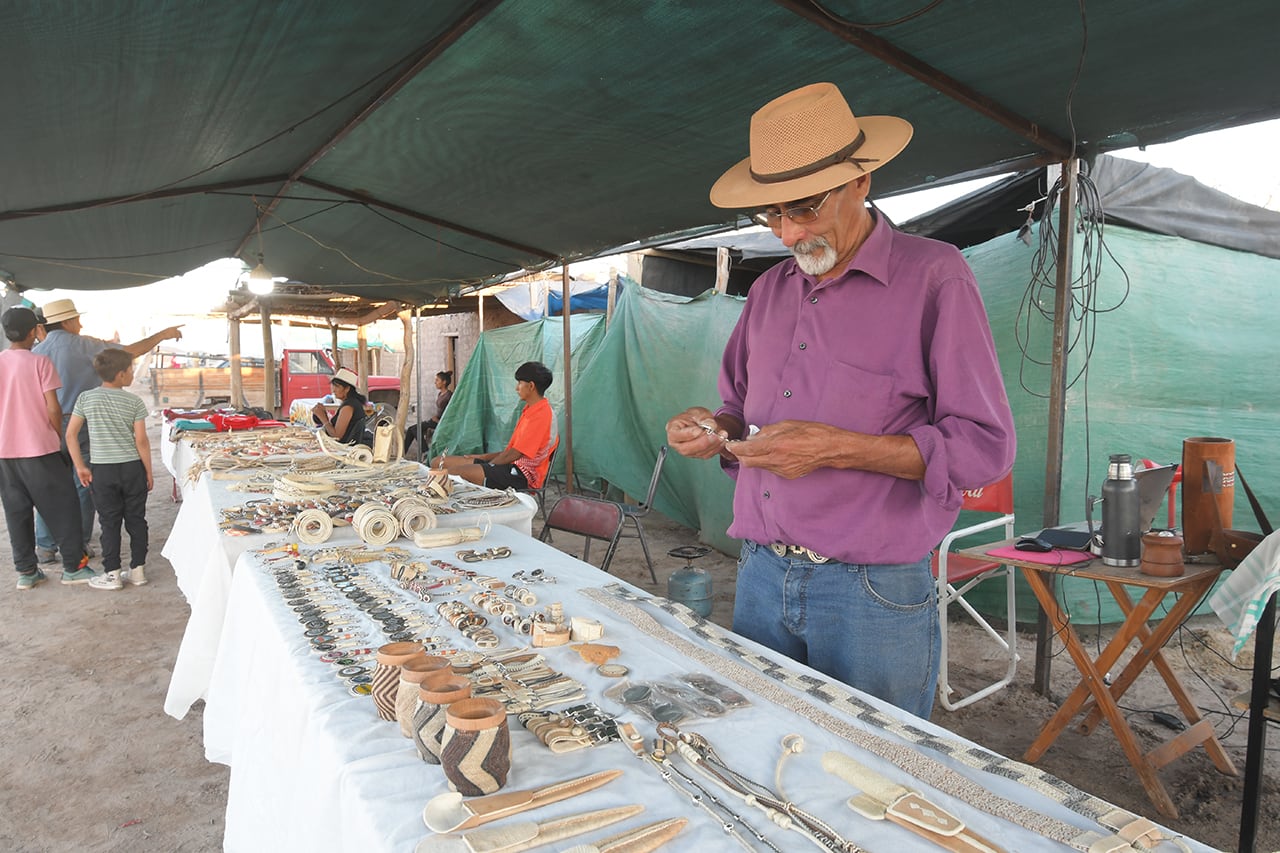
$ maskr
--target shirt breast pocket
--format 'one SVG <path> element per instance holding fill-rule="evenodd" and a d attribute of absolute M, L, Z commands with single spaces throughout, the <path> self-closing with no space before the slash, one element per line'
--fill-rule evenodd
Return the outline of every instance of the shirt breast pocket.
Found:
<path fill-rule="evenodd" d="M 883 434 L 890 416 L 889 412 L 895 381 L 893 376 L 875 373 L 850 364 L 833 361 L 827 373 L 827 380 L 818 409 L 818 421 L 847 430 L 877 435 Z"/>

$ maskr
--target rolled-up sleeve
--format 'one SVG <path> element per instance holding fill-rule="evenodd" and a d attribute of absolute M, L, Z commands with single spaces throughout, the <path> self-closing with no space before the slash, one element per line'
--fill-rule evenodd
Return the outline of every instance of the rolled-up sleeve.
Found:
<path fill-rule="evenodd" d="M 949 278 L 939 287 L 936 319 L 929 348 L 929 370 L 935 393 L 929 422 L 908 429 L 926 464 L 923 488 L 928 497 L 946 510 L 960 507 L 962 490 L 976 488 L 996 482 L 1011 470 L 1016 452 L 1016 438 L 1012 415 L 985 310 L 975 279 L 970 274 Z"/>

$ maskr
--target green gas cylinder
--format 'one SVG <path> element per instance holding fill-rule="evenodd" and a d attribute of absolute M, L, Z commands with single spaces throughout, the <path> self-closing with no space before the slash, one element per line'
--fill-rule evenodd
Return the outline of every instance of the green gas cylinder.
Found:
<path fill-rule="evenodd" d="M 686 606 L 703 617 L 709 617 L 713 608 L 713 583 L 710 573 L 693 565 L 693 561 L 709 553 L 711 548 L 697 546 L 683 546 L 669 550 L 668 555 L 686 560 L 686 565 L 670 575 L 667 584 L 667 598 Z"/>

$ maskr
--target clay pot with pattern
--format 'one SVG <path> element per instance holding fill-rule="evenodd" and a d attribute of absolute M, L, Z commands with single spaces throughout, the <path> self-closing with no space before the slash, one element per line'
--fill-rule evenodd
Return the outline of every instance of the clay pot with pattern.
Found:
<path fill-rule="evenodd" d="M 418 701 L 411 724 L 411 735 L 420 758 L 431 764 L 440 764 L 441 740 L 446 722 L 446 712 L 449 705 L 471 697 L 470 681 L 464 677 L 453 674 L 439 679 L 433 678 L 421 685 Z"/>
<path fill-rule="evenodd" d="M 430 494 L 441 499 L 448 498 L 452 491 L 452 482 L 447 469 L 427 468 L 425 490 Z"/>
<path fill-rule="evenodd" d="M 436 656 L 425 656 L 420 659 L 416 656 L 400 666 L 399 684 L 395 702 L 395 717 L 399 722 L 401 731 L 404 737 L 408 738 L 412 737 L 413 718 L 419 702 L 420 689 L 428 682 L 437 682 L 453 675 L 447 658 Z"/>
<path fill-rule="evenodd" d="M 395 705 L 398 692 L 401 666 L 409 660 L 425 658 L 426 654 L 421 642 L 392 642 L 379 647 L 376 657 L 376 664 L 371 681 L 372 694 L 379 717 L 383 720 L 390 721 L 396 720 Z"/>
<path fill-rule="evenodd" d="M 446 722 L 441 741 L 441 765 L 453 789 L 465 796 L 478 796 L 494 793 L 506 784 L 511 762 L 511 744 L 506 712 L 502 704 L 494 699 L 471 698 L 452 703 L 446 710 Z"/>

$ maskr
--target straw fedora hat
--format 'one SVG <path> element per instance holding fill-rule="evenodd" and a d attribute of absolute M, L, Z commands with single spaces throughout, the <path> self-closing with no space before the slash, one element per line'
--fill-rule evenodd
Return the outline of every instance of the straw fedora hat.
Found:
<path fill-rule="evenodd" d="M 358 387 L 358 376 L 351 370 L 342 366 L 331 376 L 331 381 L 341 381 L 353 387 Z"/>
<path fill-rule="evenodd" d="M 45 322 L 51 324 L 81 316 L 72 299 L 58 299 L 49 302 L 42 306 Z"/>
<path fill-rule="evenodd" d="M 913 134 L 912 124 L 894 116 L 855 116 L 838 88 L 832 83 L 815 83 L 787 93 L 762 106 L 750 119 L 749 156 L 721 175 L 710 191 L 710 202 L 720 208 L 751 209 L 810 197 L 843 185 L 884 165 L 903 150 Z"/>

